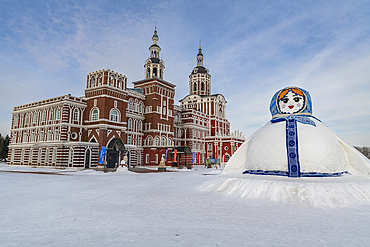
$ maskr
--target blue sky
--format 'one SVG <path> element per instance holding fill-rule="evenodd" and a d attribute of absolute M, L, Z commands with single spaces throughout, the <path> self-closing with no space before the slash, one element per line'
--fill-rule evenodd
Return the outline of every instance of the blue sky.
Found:
<path fill-rule="evenodd" d="M 128 78 L 129 84 L 144 77 L 144 62 L 149 55 L 149 48 L 156 20 L 162 59 L 166 66 L 164 78 L 176 85 L 176 101 L 188 94 L 188 76 L 196 64 L 196 56 L 199 42 L 201 38 L 205 65 L 212 77 L 212 93 L 222 93 L 227 99 L 227 116 L 231 123 L 232 130 L 239 129 L 247 137 L 270 120 L 269 103 L 274 93 L 285 86 L 300 86 L 310 92 L 313 103 L 313 113 L 346 141 L 356 146 L 370 146 L 370 1 L 183 1 L 1 1 L 0 19 L 0 97 L 2 106 L 0 110 L 0 134 L 9 134 L 12 107 L 69 93 L 76 96 L 84 95 L 86 75 L 90 72 L 106 68 L 125 74 Z"/>

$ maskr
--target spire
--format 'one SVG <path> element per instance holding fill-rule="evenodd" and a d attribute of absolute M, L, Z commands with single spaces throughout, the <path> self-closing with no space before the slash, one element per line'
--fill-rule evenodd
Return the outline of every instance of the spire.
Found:
<path fill-rule="evenodd" d="M 163 79 L 164 66 L 164 62 L 163 61 L 160 57 L 160 53 L 161 49 L 158 45 L 159 36 L 157 35 L 156 24 L 155 27 L 154 33 L 152 37 L 153 43 L 149 48 L 150 54 L 149 58 L 146 61 L 144 66 L 145 68 L 145 78 L 152 78 L 156 77 L 162 79 Z"/>
<path fill-rule="evenodd" d="M 159 39 L 158 35 L 157 34 L 156 25 L 155 28 L 154 33 L 152 38 L 153 42 L 153 45 L 157 45 L 157 43 Z"/>
<path fill-rule="evenodd" d="M 199 40 L 199 48 L 197 56 L 197 66 L 203 66 L 203 56 L 201 46 L 201 40 Z"/>

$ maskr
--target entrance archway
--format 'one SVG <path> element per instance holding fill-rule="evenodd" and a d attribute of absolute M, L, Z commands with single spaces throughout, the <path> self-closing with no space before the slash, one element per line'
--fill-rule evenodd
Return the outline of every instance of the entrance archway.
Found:
<path fill-rule="evenodd" d="M 109 143 L 107 147 L 107 168 L 117 168 L 115 167 L 119 165 L 119 157 L 122 151 L 123 152 L 125 149 L 124 144 L 121 138 L 113 138 Z"/>

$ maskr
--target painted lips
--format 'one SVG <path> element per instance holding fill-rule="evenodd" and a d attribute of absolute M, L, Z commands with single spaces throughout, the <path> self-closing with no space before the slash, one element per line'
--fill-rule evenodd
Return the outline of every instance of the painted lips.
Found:
<path fill-rule="evenodd" d="M 293 109 L 294 105 L 292 105 L 287 107 L 291 108 L 289 109 Z"/>

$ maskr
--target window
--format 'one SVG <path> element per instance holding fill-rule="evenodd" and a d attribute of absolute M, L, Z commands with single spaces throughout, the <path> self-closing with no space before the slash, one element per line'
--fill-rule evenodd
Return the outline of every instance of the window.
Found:
<path fill-rule="evenodd" d="M 161 142 L 161 146 L 165 146 L 166 144 L 166 140 L 163 136 Z"/>
<path fill-rule="evenodd" d="M 152 106 L 149 106 L 149 112 L 152 112 Z"/>
<path fill-rule="evenodd" d="M 57 152 L 55 151 L 57 151 L 55 147 L 53 149 L 52 158 L 52 162 L 55 163 L 56 161 L 56 156 Z"/>
<path fill-rule="evenodd" d="M 131 141 L 132 143 L 132 138 L 133 137 L 129 136 L 127 138 L 127 142 L 130 146 L 132 144 Z"/>
<path fill-rule="evenodd" d="M 43 141 L 44 139 L 44 131 L 41 131 L 40 136 L 40 141 Z"/>
<path fill-rule="evenodd" d="M 157 77 L 157 68 L 153 68 L 153 77 Z"/>
<path fill-rule="evenodd" d="M 92 117 L 91 120 L 93 121 L 97 121 L 99 118 L 99 113 L 97 109 L 94 109 L 92 113 Z"/>
<path fill-rule="evenodd" d="M 122 86 L 122 80 L 120 79 L 118 83 L 118 88 L 120 88 L 121 90 Z"/>
<path fill-rule="evenodd" d="M 27 137 L 26 133 L 23 133 L 23 142 L 26 142 L 27 141 Z"/>
<path fill-rule="evenodd" d="M 194 83 L 194 91 L 196 91 L 196 83 Z"/>
<path fill-rule="evenodd" d="M 201 91 L 204 91 L 204 82 L 202 82 L 201 85 Z"/>
<path fill-rule="evenodd" d="M 38 149 L 38 164 L 42 163 L 41 162 L 42 153 L 42 149 Z"/>
<path fill-rule="evenodd" d="M 78 121 L 79 117 L 79 110 L 78 109 L 74 109 L 73 114 L 73 121 Z"/>
<path fill-rule="evenodd" d="M 37 121 L 37 112 L 34 112 L 33 119 L 33 120 L 34 125 Z"/>
<path fill-rule="evenodd" d="M 25 161 L 24 160 L 24 155 L 25 151 L 26 150 L 22 149 L 21 154 L 21 162 Z"/>
<path fill-rule="evenodd" d="M 29 158 L 29 164 L 33 163 L 32 162 L 33 151 L 34 150 L 30 149 Z"/>
<path fill-rule="evenodd" d="M 149 154 L 146 154 L 146 163 L 149 163 Z"/>
<path fill-rule="evenodd" d="M 57 111 L 56 119 L 59 120 L 60 118 L 60 108 L 58 108 Z"/>
<path fill-rule="evenodd" d="M 28 118 L 29 118 L 28 112 L 27 114 L 26 112 L 25 119 L 25 124 L 28 124 L 29 120 Z"/>
<path fill-rule="evenodd" d="M 95 86 L 95 78 L 93 76 L 91 80 L 91 85 L 92 87 Z"/>
<path fill-rule="evenodd" d="M 42 117 L 42 122 L 45 122 L 46 116 L 46 112 L 47 111 L 43 110 Z"/>
<path fill-rule="evenodd" d="M 53 120 L 53 109 L 50 109 L 49 120 L 49 121 Z"/>
<path fill-rule="evenodd" d="M 98 77 L 98 84 L 101 85 L 102 83 L 102 76 L 100 74 Z"/>
<path fill-rule="evenodd" d="M 73 164 L 73 159 L 74 153 L 72 148 L 70 148 L 69 153 L 69 157 L 68 161 L 69 159 L 69 164 Z"/>
<path fill-rule="evenodd" d="M 142 138 L 140 137 L 138 137 L 138 146 L 141 146 Z"/>
<path fill-rule="evenodd" d="M 31 142 L 35 142 L 35 132 L 32 132 L 31 137 Z"/>
<path fill-rule="evenodd" d="M 171 139 L 168 139 L 168 146 L 171 146 L 172 144 Z"/>
<path fill-rule="evenodd" d="M 14 115 L 14 124 L 13 122 L 14 127 L 17 126 L 18 126 L 18 122 L 19 118 L 18 115 Z"/>
<path fill-rule="evenodd" d="M 143 105 L 142 107 L 142 102 L 140 102 L 139 107 L 139 113 L 142 113 Z"/>
<path fill-rule="evenodd" d="M 113 86 L 114 82 L 114 78 L 115 77 L 111 76 L 110 75 L 109 86 Z"/>
<path fill-rule="evenodd" d="M 150 68 L 148 68 L 147 71 L 147 77 L 150 77 Z"/>
<path fill-rule="evenodd" d="M 163 115 L 166 115 L 166 108 L 164 106 L 163 111 Z"/>
<path fill-rule="evenodd" d="M 129 110 L 132 111 L 133 106 L 133 102 L 131 98 L 129 101 Z"/>
<path fill-rule="evenodd" d="M 155 163 L 158 163 L 158 154 L 156 154 L 155 157 Z"/>
<path fill-rule="evenodd" d="M 210 142 L 208 145 L 208 150 L 212 151 L 212 144 Z"/>
<path fill-rule="evenodd" d="M 47 141 L 50 141 L 51 139 L 51 130 L 48 130 L 47 139 Z"/>
<path fill-rule="evenodd" d="M 60 131 L 56 130 L 54 136 L 54 138 L 56 141 L 59 140 L 59 132 Z"/>
<path fill-rule="evenodd" d="M 152 146 L 152 138 L 150 136 L 148 139 L 148 146 Z"/>
<path fill-rule="evenodd" d="M 118 114 L 116 110 L 112 110 L 111 112 L 110 119 L 111 121 L 118 122 Z"/>
<path fill-rule="evenodd" d="M 45 158 L 45 164 L 48 165 L 49 159 L 49 149 L 46 149 Z"/>
<path fill-rule="evenodd" d="M 158 138 L 155 138 L 155 146 L 158 146 L 159 145 L 159 141 Z"/>
<path fill-rule="evenodd" d="M 131 130 L 132 128 L 132 119 L 129 119 L 128 122 L 128 129 Z"/>

